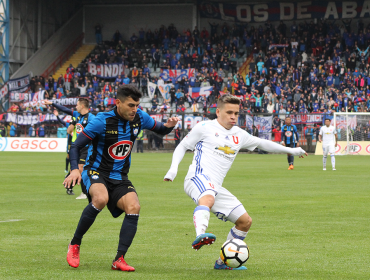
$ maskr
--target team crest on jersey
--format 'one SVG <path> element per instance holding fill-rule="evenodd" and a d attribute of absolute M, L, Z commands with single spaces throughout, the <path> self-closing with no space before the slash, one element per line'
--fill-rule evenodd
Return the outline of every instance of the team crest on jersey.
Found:
<path fill-rule="evenodd" d="M 84 127 L 83 128 L 82 124 L 78 123 L 76 125 L 76 131 L 77 135 L 81 133 L 83 131 Z"/>
<path fill-rule="evenodd" d="M 290 131 L 286 131 L 285 134 L 286 137 L 291 137 L 292 136 L 292 132 Z"/>
<path fill-rule="evenodd" d="M 120 141 L 112 145 L 108 148 L 108 153 L 113 159 L 118 160 L 123 160 L 130 154 L 132 147 L 132 143 L 131 141 L 123 140 L 125 141 Z"/>
<path fill-rule="evenodd" d="M 237 136 L 232 136 L 233 142 L 236 144 L 240 143 L 239 142 L 239 140 Z"/>
<path fill-rule="evenodd" d="M 91 178 L 95 180 L 96 180 L 100 177 L 97 175 L 93 175 Z"/>
<path fill-rule="evenodd" d="M 84 119 L 83 124 L 86 124 L 87 121 L 85 120 Z"/>
<path fill-rule="evenodd" d="M 138 128 L 135 128 L 133 131 L 133 133 L 136 137 L 138 133 Z"/>

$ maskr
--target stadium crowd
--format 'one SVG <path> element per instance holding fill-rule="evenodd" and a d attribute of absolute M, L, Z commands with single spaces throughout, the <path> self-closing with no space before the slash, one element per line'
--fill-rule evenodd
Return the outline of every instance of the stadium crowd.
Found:
<path fill-rule="evenodd" d="M 163 25 L 153 31 L 141 28 L 129 38 L 124 38 L 117 29 L 110 40 L 102 41 L 102 26 L 96 25 L 97 45 L 93 52 L 76 67 L 71 66 L 55 81 L 51 75 L 47 80 L 41 76 L 31 78 L 31 91 L 46 90 L 46 99 L 61 99 L 67 97 L 85 97 L 89 99 L 92 111 L 105 111 L 114 105 L 110 100 L 115 97 L 119 84 L 134 84 L 148 97 L 147 89 L 148 81 L 157 84 L 173 83 L 169 100 L 163 100 L 158 90 L 151 100 L 151 106 L 146 108 L 149 113 L 186 112 L 214 114 L 218 96 L 229 93 L 239 96 L 242 101 L 239 125 L 245 125 L 245 114 L 261 113 L 278 114 L 280 122 L 276 122 L 275 128 L 282 125 L 286 115 L 314 113 L 330 115 L 335 111 L 344 111 L 347 106 L 349 112 L 370 112 L 370 59 L 369 55 L 370 35 L 370 24 L 366 26 L 360 18 L 357 23 L 357 28 L 353 31 L 350 20 L 337 21 L 321 20 L 308 22 L 292 23 L 289 29 L 283 21 L 274 26 L 270 21 L 258 26 L 235 24 L 229 25 L 225 22 L 221 25 L 209 22 L 209 28 L 179 31 L 173 23 L 167 27 Z M 125 69 L 117 78 L 109 80 L 101 79 L 87 72 L 87 63 L 124 63 Z M 163 80 L 157 70 L 158 69 L 183 69 L 194 68 L 195 72 L 190 78 Z M 212 86 L 212 92 L 206 99 L 202 96 L 193 99 L 189 92 L 190 87 Z M 42 106 L 34 107 L 13 104 L 10 108 L 10 112 L 42 112 L 46 110 Z M 249 71 L 244 77 L 238 73 L 238 67 L 248 56 L 250 60 Z M 360 127 L 361 132 L 365 134 L 369 127 Z"/>

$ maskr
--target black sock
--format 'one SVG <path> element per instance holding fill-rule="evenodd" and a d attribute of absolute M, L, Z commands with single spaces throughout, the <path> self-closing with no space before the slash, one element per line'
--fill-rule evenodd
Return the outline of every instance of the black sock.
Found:
<path fill-rule="evenodd" d="M 69 158 L 66 158 L 66 166 L 65 170 L 69 170 L 68 166 L 69 168 L 69 162 L 70 162 Z"/>
<path fill-rule="evenodd" d="M 288 154 L 287 159 L 289 166 L 291 164 L 290 161 L 290 155 L 289 156 Z"/>
<path fill-rule="evenodd" d="M 91 203 L 87 205 L 83 211 L 79 222 L 73 238 L 71 242 L 71 246 L 76 244 L 80 245 L 84 234 L 85 234 L 94 222 L 96 217 L 101 211 L 94 206 Z"/>
<path fill-rule="evenodd" d="M 293 166 L 294 164 L 294 156 L 291 156 L 291 160 Z"/>
<path fill-rule="evenodd" d="M 121 228 L 119 242 L 117 254 L 116 259 L 117 259 L 122 255 L 124 256 L 131 244 L 133 240 L 137 230 L 137 226 L 139 217 L 139 214 L 126 214 Z"/>
<path fill-rule="evenodd" d="M 124 258 L 126 253 L 126 251 L 122 251 L 118 250 L 115 258 L 114 261 L 118 260 L 121 256 Z"/>

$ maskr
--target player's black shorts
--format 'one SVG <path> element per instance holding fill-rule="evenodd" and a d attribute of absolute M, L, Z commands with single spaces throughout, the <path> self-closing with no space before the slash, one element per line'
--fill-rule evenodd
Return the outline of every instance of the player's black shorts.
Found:
<path fill-rule="evenodd" d="M 125 195 L 130 192 L 136 192 L 134 187 L 128 177 L 123 177 L 123 181 L 114 180 L 102 175 L 95 171 L 89 170 L 84 170 L 82 173 L 82 182 L 81 180 L 82 189 L 87 191 L 86 192 L 89 202 L 91 202 L 91 198 L 89 194 L 89 189 L 92 184 L 99 183 L 104 184 L 108 191 L 109 198 L 107 206 L 109 210 L 114 218 L 119 217 L 124 211 L 117 207 L 117 203 L 121 197 Z"/>
<path fill-rule="evenodd" d="M 294 148 L 296 147 L 296 143 L 292 143 L 288 144 L 285 143 L 286 148 L 287 147 Z"/>
<path fill-rule="evenodd" d="M 80 151 L 80 155 L 79 164 L 85 164 L 86 160 L 86 159 L 88 152 L 89 147 L 88 146 L 83 148 Z"/>

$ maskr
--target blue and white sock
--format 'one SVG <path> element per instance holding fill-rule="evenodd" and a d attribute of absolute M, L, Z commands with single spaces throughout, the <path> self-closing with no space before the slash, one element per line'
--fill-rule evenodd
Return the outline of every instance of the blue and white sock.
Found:
<path fill-rule="evenodd" d="M 237 239 L 244 240 L 246 237 L 248 232 L 246 232 L 236 229 L 235 225 L 230 231 L 227 237 L 227 240 L 230 240 L 235 238 Z"/>
<path fill-rule="evenodd" d="M 210 217 L 210 208 L 206 206 L 202 206 L 202 205 L 196 207 L 193 214 L 193 220 L 196 232 L 196 236 L 198 236 L 205 233 L 206 230 L 208 226 Z"/>
<path fill-rule="evenodd" d="M 323 168 L 326 168 L 327 156 L 323 156 Z"/>

